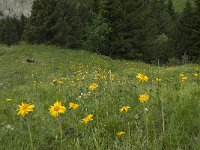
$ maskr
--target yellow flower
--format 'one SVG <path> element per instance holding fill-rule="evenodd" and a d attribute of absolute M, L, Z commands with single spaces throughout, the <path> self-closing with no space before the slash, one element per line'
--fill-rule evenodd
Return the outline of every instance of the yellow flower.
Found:
<path fill-rule="evenodd" d="M 184 77 L 184 74 L 182 73 L 180 74 L 179 75 L 180 78 Z"/>
<path fill-rule="evenodd" d="M 37 82 L 38 81 L 33 81 L 33 85 L 36 86 Z"/>
<path fill-rule="evenodd" d="M 74 110 L 78 108 L 79 106 L 79 104 L 74 103 L 70 102 L 69 105 L 69 109 L 73 109 Z"/>
<path fill-rule="evenodd" d="M 118 110 L 121 112 L 126 111 L 124 112 L 128 112 L 128 109 L 132 108 L 129 106 L 123 106 Z"/>
<path fill-rule="evenodd" d="M 136 78 L 141 82 L 144 83 L 144 82 L 148 82 L 148 78 L 149 79 L 146 75 L 142 74 L 137 74 Z"/>
<path fill-rule="evenodd" d="M 158 82 L 162 81 L 161 80 L 161 79 L 157 77 L 156 80 Z"/>
<path fill-rule="evenodd" d="M 148 101 L 149 99 L 149 95 L 146 93 L 142 95 L 139 95 L 139 99 L 141 103 L 142 101 L 142 103 Z"/>
<path fill-rule="evenodd" d="M 33 104 L 23 103 L 22 101 L 22 104 L 17 106 L 20 107 L 16 110 L 18 111 L 17 115 L 21 115 L 23 118 L 26 114 L 27 116 L 29 112 L 32 112 L 35 107 L 35 105 Z"/>
<path fill-rule="evenodd" d="M 196 77 L 198 77 L 200 75 L 197 73 L 192 74 Z"/>
<path fill-rule="evenodd" d="M 12 101 L 12 99 L 8 98 L 7 97 L 7 101 Z"/>
<path fill-rule="evenodd" d="M 59 80 L 57 81 L 59 84 L 63 84 L 63 81 Z"/>
<path fill-rule="evenodd" d="M 53 79 L 55 80 L 52 80 L 51 84 L 50 82 L 51 85 L 56 86 L 60 84 L 63 84 L 63 80 Z"/>
<path fill-rule="evenodd" d="M 184 76 L 181 78 L 183 81 L 188 79 L 187 78 L 186 76 L 185 76 Z"/>
<path fill-rule="evenodd" d="M 117 136 L 122 136 L 126 133 L 123 131 L 119 131 L 118 133 L 117 131 Z"/>
<path fill-rule="evenodd" d="M 62 77 L 61 80 L 64 81 L 68 79 L 67 77 Z"/>
<path fill-rule="evenodd" d="M 93 83 L 89 86 L 89 90 L 93 91 L 94 90 L 99 86 L 95 83 Z"/>
<path fill-rule="evenodd" d="M 62 103 L 57 101 L 56 104 L 55 102 L 53 106 L 50 106 L 49 111 L 51 116 L 56 117 L 58 117 L 60 113 L 64 113 L 66 111 L 66 107 L 61 104 Z"/>
<path fill-rule="evenodd" d="M 82 119 L 81 122 L 86 124 L 90 121 L 93 120 L 93 116 L 94 115 L 90 114 L 89 115 Z"/>
<path fill-rule="evenodd" d="M 111 74 L 110 77 L 110 78 L 112 81 L 115 80 L 115 75 Z"/>

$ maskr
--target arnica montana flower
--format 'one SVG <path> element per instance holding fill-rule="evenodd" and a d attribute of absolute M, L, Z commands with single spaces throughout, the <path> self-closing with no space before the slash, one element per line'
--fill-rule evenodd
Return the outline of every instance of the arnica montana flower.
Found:
<path fill-rule="evenodd" d="M 95 83 L 93 83 L 89 86 L 89 90 L 93 91 L 94 90 L 99 86 Z"/>
<path fill-rule="evenodd" d="M 66 111 L 66 107 L 61 104 L 62 103 L 57 101 L 56 104 L 55 102 L 53 106 L 50 106 L 49 111 L 51 116 L 56 117 L 58 117 L 60 113 L 64 113 Z"/>
<path fill-rule="evenodd" d="M 74 103 L 70 102 L 69 105 L 69 109 L 76 110 L 79 106 L 79 104 Z"/>
<path fill-rule="evenodd" d="M 27 115 L 28 115 L 29 112 L 32 112 L 35 107 L 35 105 L 33 104 L 23 103 L 22 101 L 22 104 L 17 106 L 20 108 L 17 109 L 18 113 L 17 114 L 22 116 L 23 117 Z"/>
<path fill-rule="evenodd" d="M 185 76 L 182 72 L 181 74 L 179 74 L 180 79 L 181 78 Z"/>
<path fill-rule="evenodd" d="M 183 81 L 187 80 L 187 75 L 186 77 L 184 73 L 180 73 L 182 74 L 179 74 L 180 79 Z"/>
<path fill-rule="evenodd" d="M 117 136 L 122 136 L 126 133 L 123 131 L 119 131 L 118 133 L 117 131 Z"/>
<path fill-rule="evenodd" d="M 188 77 L 184 76 L 181 78 L 183 82 L 184 81 L 188 79 L 186 78 Z"/>
<path fill-rule="evenodd" d="M 89 115 L 82 119 L 81 122 L 86 124 L 90 121 L 93 120 L 93 116 L 94 115 L 90 114 Z"/>
<path fill-rule="evenodd" d="M 149 95 L 146 93 L 142 95 L 139 95 L 139 99 L 141 103 L 142 101 L 142 103 L 148 101 L 149 99 Z"/>
<path fill-rule="evenodd" d="M 11 98 L 7 98 L 7 101 L 12 101 L 12 99 Z"/>
<path fill-rule="evenodd" d="M 123 106 L 118 110 L 121 112 L 126 111 L 124 112 L 128 112 L 128 109 L 132 108 L 129 106 Z"/>
<path fill-rule="evenodd" d="M 142 74 L 137 74 L 136 78 L 141 82 L 144 83 L 144 82 L 148 82 L 149 79 L 146 75 Z"/>
<path fill-rule="evenodd" d="M 161 82 L 161 79 L 157 77 L 156 80 L 156 82 Z"/>
<path fill-rule="evenodd" d="M 53 80 L 52 80 L 51 84 L 50 82 L 51 85 L 56 86 L 60 84 L 60 85 L 64 83 L 63 82 L 62 80 L 55 79 Z"/>
<path fill-rule="evenodd" d="M 192 74 L 196 77 L 198 77 L 200 75 L 197 73 Z"/>

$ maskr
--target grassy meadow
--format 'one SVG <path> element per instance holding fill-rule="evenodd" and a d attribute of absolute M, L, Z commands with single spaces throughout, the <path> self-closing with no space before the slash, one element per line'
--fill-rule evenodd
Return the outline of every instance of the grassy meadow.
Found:
<path fill-rule="evenodd" d="M 0 121 L 0 149 L 5 150 L 29 150 L 33 149 L 40 150 L 89 150 L 93 149 L 102 150 L 194 150 L 200 150 L 200 77 L 198 73 L 200 69 L 199 65 L 191 64 L 174 67 L 159 67 L 139 62 L 114 60 L 108 57 L 101 56 L 84 51 L 77 51 L 58 48 L 53 46 L 35 45 L 30 45 L 22 42 L 20 45 L 10 47 L 0 46 Z M 62 102 L 62 105 L 66 107 L 66 111 L 57 117 L 52 117 L 49 112 L 49 108 L 57 101 Z M 19 111 L 19 106 L 22 102 L 36 105 L 33 111 L 24 116 L 17 115 Z M 144 74 L 149 78 L 147 82 L 142 83 L 135 77 L 139 74 Z M 150 98 L 143 102 L 139 101 L 139 95 L 148 94 Z M 74 103 L 80 105 L 75 109 L 70 109 L 69 103 Z M 84 123 L 82 119 L 90 114 L 94 116 Z M 26 59 L 32 59 L 36 62 L 28 63 Z M 90 84 L 95 84 L 95 88 L 90 88 Z"/>

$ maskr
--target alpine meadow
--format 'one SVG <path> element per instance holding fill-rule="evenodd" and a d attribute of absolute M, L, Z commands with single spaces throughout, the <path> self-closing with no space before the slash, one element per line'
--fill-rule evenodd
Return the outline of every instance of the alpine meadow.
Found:
<path fill-rule="evenodd" d="M 194 0 L 74 0 L 40 0 L 14 1 L 1 1 L 0 14 L 0 113 L 0 150 L 200 150 L 200 44 L 200 0 Z"/>

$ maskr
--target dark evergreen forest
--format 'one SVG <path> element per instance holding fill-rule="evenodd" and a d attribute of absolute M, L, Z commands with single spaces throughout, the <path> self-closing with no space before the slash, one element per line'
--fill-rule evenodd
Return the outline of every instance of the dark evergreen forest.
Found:
<path fill-rule="evenodd" d="M 84 49 L 95 52 L 99 54 L 106 55 L 116 59 L 127 59 L 144 61 L 148 63 L 156 63 L 158 59 L 163 64 L 170 62 L 177 62 L 181 63 L 194 62 L 200 62 L 200 1 L 196 0 L 194 5 L 188 0 L 182 13 L 176 13 L 172 0 L 89 0 L 35 0 L 32 9 L 31 17 L 27 18 L 23 16 L 19 19 L 7 17 L 0 20 L 0 43 L 11 45 L 23 40 L 35 44 L 50 44 L 73 49 Z"/>

